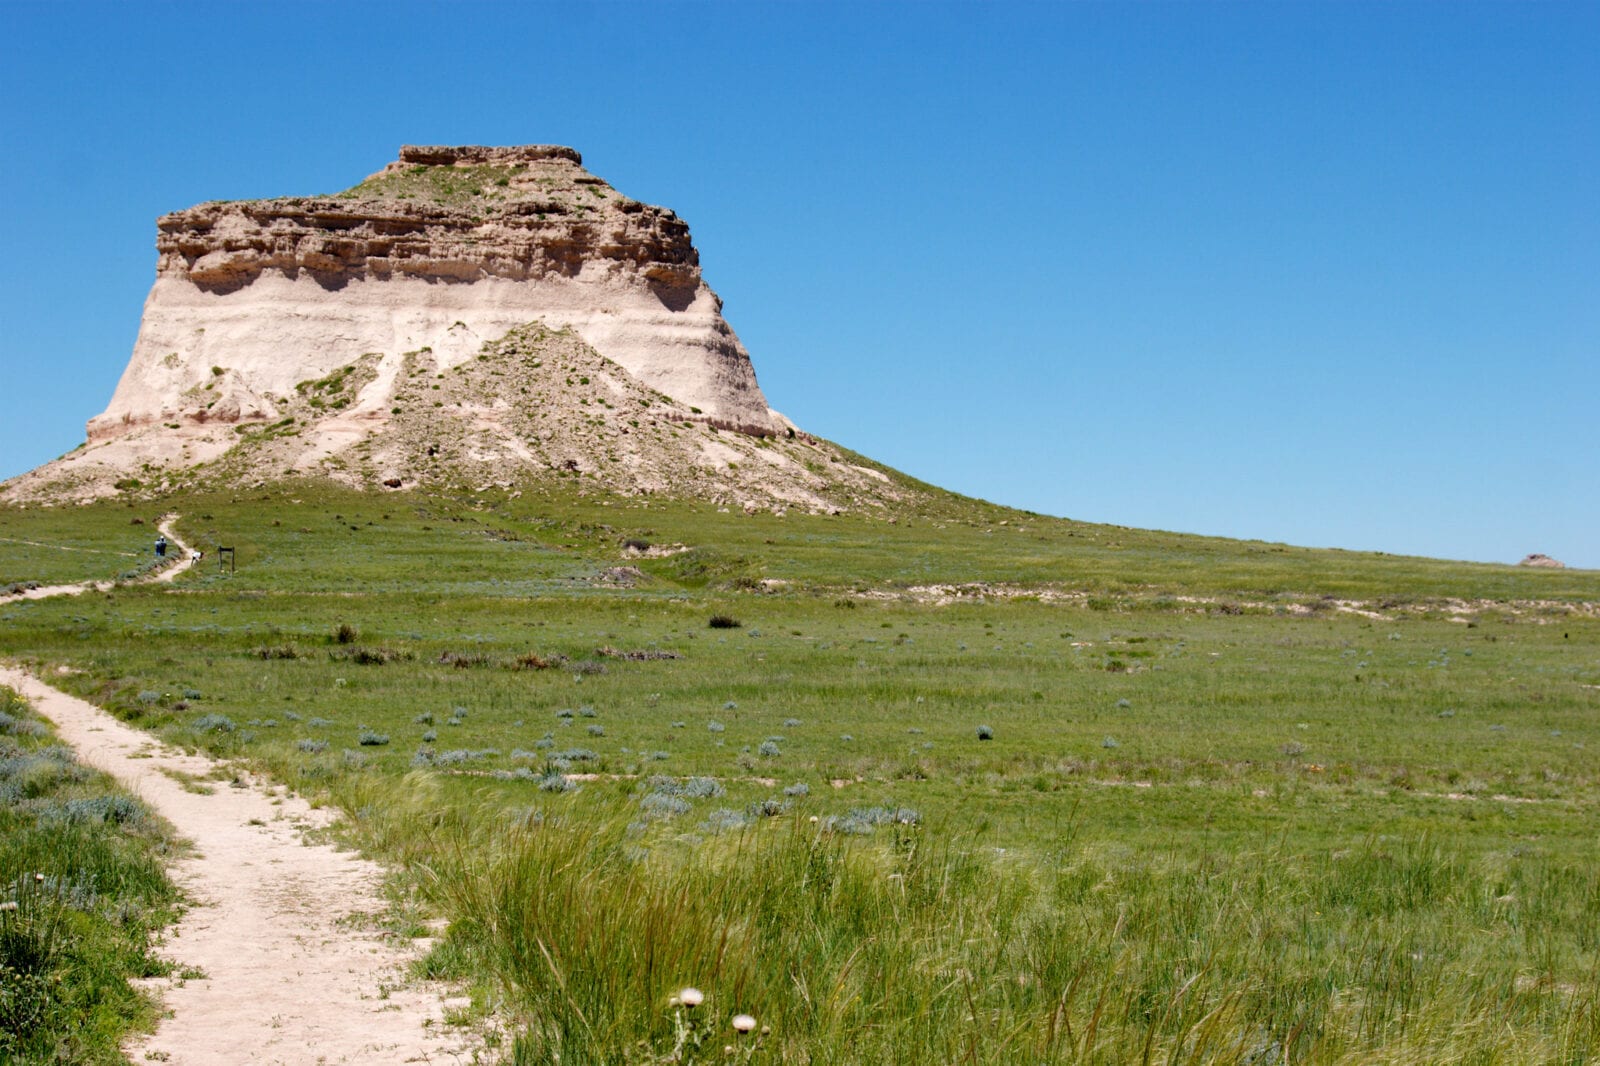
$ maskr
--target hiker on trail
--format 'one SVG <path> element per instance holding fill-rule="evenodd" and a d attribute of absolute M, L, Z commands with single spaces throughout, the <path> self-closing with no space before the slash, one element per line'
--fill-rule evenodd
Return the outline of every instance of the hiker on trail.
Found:
<path fill-rule="evenodd" d="M 203 557 L 203 552 L 198 549 L 192 549 L 190 553 L 190 558 L 191 562 L 199 562 Z"/>
<path fill-rule="evenodd" d="M 158 558 L 164 558 L 166 553 L 167 541 L 164 535 L 160 535 L 155 542 L 155 553 Z"/>

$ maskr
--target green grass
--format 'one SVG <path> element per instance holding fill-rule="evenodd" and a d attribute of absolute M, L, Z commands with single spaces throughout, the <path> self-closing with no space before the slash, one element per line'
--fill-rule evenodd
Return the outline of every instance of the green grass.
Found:
<path fill-rule="evenodd" d="M 129 585 L 95 597 L 0 605 L 0 653 L 73 671 L 63 683 L 174 742 L 245 759 L 350 814 L 354 833 L 454 925 L 428 967 L 473 981 L 481 1002 L 506 1005 L 518 1062 L 712 1061 L 803 1062 L 1594 1062 L 1600 895 L 1595 749 L 1600 746 L 1600 576 L 1184 537 L 1049 519 L 931 492 L 918 512 L 883 516 L 721 514 L 712 505 L 603 496 L 568 485 L 524 485 L 520 494 L 358 495 L 304 483 L 246 497 L 196 496 L 140 504 L 183 513 L 178 529 L 201 547 L 237 546 L 236 574 L 205 564 L 168 587 Z M 3 512 L 7 528 L 45 542 L 68 526 L 35 510 Z M 85 530 L 116 531 L 129 509 L 103 504 L 73 512 Z M 707 991 L 706 1009 L 673 1010 L 666 998 L 684 984 Z M 739 1009 L 772 1028 L 760 1041 L 726 1028 Z M 627 539 L 689 549 L 655 558 L 624 554 Z"/>
<path fill-rule="evenodd" d="M 23 582 L 46 585 L 83 581 L 100 581 L 134 577 L 153 562 L 158 512 L 121 505 L 86 509 L 67 507 L 0 508 L 0 593 Z"/>
<path fill-rule="evenodd" d="M 419 165 L 378 174 L 336 195 L 346 199 L 414 200 L 455 207 L 480 206 L 487 202 L 504 198 L 501 192 L 513 178 L 527 170 L 525 165 L 485 165 L 470 166 L 429 166 Z"/>
<path fill-rule="evenodd" d="M 153 1023 L 152 1006 L 128 986 L 127 978 L 162 973 L 166 965 L 148 953 L 154 935 L 173 919 L 178 897 L 162 866 L 174 843 L 167 830 L 136 800 L 78 763 L 14 692 L 0 688 L 0 1060 L 9 1063 L 122 1063 L 119 1042 L 131 1028 Z"/>

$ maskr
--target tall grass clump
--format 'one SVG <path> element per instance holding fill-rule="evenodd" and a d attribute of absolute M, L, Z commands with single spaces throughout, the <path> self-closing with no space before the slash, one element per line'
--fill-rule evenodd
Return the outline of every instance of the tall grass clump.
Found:
<path fill-rule="evenodd" d="M 484 866 L 478 847 L 453 852 L 470 865 L 438 881 L 461 939 L 504 979 L 524 1018 L 517 1061 L 610 1062 L 648 1047 L 667 1054 L 677 1038 L 666 1000 L 674 989 L 691 983 L 707 990 L 706 1026 L 727 1029 L 726 1016 L 745 1011 L 778 1034 L 768 1054 L 861 1054 L 861 1061 L 889 1061 L 920 1047 L 922 1061 L 948 1060 L 961 1052 L 951 1027 L 925 1024 L 930 1015 L 964 1011 L 965 984 L 943 988 L 962 965 L 960 948 L 938 932 L 954 922 L 979 936 L 1013 920 L 1031 895 L 1024 881 L 988 882 L 984 867 L 949 853 L 933 856 L 910 830 L 888 847 L 866 848 L 793 820 L 771 831 L 729 834 L 686 854 L 669 844 L 648 850 L 620 811 L 597 819 L 549 818 L 512 827 Z M 944 980 L 925 978 L 931 965 Z"/>
<path fill-rule="evenodd" d="M 693 1062 L 701 1042 L 718 1059 L 727 1044 L 751 1063 L 1096 1063 L 1583 1062 L 1600 1044 L 1596 981 L 1600 872 L 1547 859 L 1475 863 L 1434 842 L 1377 840 L 1336 853 L 1292 853 L 1275 846 L 1204 858 L 1061 844 L 1048 861 L 1011 859 L 973 837 L 895 818 L 867 837 L 794 812 L 700 839 L 677 835 L 670 822 L 640 819 L 637 804 L 556 800 L 538 812 L 423 811 L 432 788 L 417 774 L 387 800 L 358 797 L 372 844 L 425 872 L 423 891 L 452 923 L 431 970 L 478 978 L 513 1013 L 516 1063 Z M 736 1012 L 751 1015 L 769 1034 L 739 1042 L 728 1022 Z M 668 999 L 686 985 L 705 991 L 706 1003 L 688 1014 Z"/>
<path fill-rule="evenodd" d="M 81 766 L 14 692 L 0 688 L 0 1063 L 123 1063 L 118 1047 L 125 1032 L 152 1019 L 151 1005 L 128 986 L 128 978 L 162 972 L 165 965 L 147 954 L 154 933 L 172 920 L 178 896 L 160 861 L 172 842 L 165 829 L 135 799 L 115 789 L 108 779 Z"/>

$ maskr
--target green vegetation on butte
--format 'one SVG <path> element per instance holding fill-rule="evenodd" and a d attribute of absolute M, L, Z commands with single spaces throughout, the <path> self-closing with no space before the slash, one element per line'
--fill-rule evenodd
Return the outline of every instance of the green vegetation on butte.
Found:
<path fill-rule="evenodd" d="M 168 587 L 127 583 L 103 594 L 0 604 L 0 651 L 174 742 L 242 759 L 347 812 L 355 836 L 451 927 L 426 966 L 464 979 L 510 1019 L 507 1054 L 517 1062 L 997 1063 L 1593 1062 L 1600 1051 L 1600 778 L 1600 574 L 1464 564 L 1173 535 L 1046 518 L 927 491 L 895 514 L 724 513 L 711 504 L 609 495 L 569 478 L 509 490 L 360 494 L 306 481 L 253 491 L 0 511 L 0 583 L 116 579 L 170 511 L 183 537 L 214 554 Z M 236 572 L 215 565 L 219 544 L 236 548 Z M 669 999 L 688 985 L 705 994 L 698 1007 Z M 735 1012 L 756 1019 L 749 1034 L 729 1028 Z"/>

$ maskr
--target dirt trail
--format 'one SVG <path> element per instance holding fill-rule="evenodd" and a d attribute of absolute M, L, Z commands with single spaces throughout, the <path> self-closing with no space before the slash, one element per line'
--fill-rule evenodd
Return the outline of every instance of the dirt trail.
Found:
<path fill-rule="evenodd" d="M 446 988 L 434 983 L 407 981 L 403 968 L 416 954 L 384 939 L 374 926 L 384 907 L 379 866 L 326 844 L 308 843 L 305 830 L 326 826 L 334 817 L 277 787 L 236 777 L 204 782 L 211 794 L 190 791 L 219 768 L 212 760 L 175 751 L 88 703 L 53 689 L 20 670 L 0 666 L 0 681 L 25 695 L 85 762 L 115 776 L 195 843 L 197 854 L 174 863 L 173 876 L 196 903 L 171 932 L 166 952 L 180 972 L 197 970 L 205 976 L 154 982 L 169 1015 L 154 1034 L 127 1048 L 131 1060 L 212 1066 L 227 1064 L 450 1063 L 474 1061 L 475 1037 L 443 1026 Z"/>
<path fill-rule="evenodd" d="M 380 866 L 306 836 L 336 818 L 277 786 L 228 771 L 213 760 L 176 751 L 86 702 L 61 692 L 20 670 L 0 663 L 0 682 L 24 694 L 86 763 L 111 774 L 169 821 L 195 846 L 194 854 L 173 864 L 172 874 L 194 904 L 170 932 L 165 951 L 179 974 L 202 974 L 147 982 L 161 996 L 166 1015 L 156 1031 L 125 1048 L 132 1062 L 162 1062 L 191 1066 L 310 1066 L 316 1064 L 462 1063 L 480 1061 L 482 1042 L 474 1033 L 444 1026 L 444 1012 L 454 1005 L 442 984 L 407 980 L 406 967 L 418 950 L 383 938 L 376 923 L 385 909 Z M 160 528 L 180 551 L 179 563 L 152 579 L 169 581 L 191 564 L 188 548 L 171 532 L 169 521 Z M 65 586 L 59 594 L 75 594 L 96 586 Z"/>

